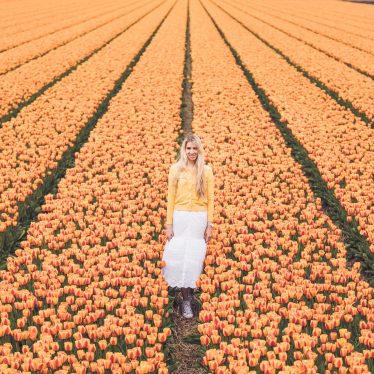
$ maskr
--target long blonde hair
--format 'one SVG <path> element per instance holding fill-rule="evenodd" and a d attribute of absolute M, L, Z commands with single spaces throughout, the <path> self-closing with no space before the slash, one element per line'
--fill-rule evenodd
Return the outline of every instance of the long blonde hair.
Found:
<path fill-rule="evenodd" d="M 205 194 L 204 181 L 205 181 L 204 170 L 205 161 L 203 145 L 200 139 L 197 135 L 190 133 L 185 138 L 182 143 L 177 161 L 175 164 L 176 166 L 176 179 L 179 179 L 180 173 L 186 170 L 188 163 L 188 158 L 186 152 L 186 147 L 188 142 L 193 142 L 197 147 L 198 153 L 197 158 L 195 162 L 194 168 L 196 179 L 196 188 L 197 194 L 199 198 L 204 198 Z"/>

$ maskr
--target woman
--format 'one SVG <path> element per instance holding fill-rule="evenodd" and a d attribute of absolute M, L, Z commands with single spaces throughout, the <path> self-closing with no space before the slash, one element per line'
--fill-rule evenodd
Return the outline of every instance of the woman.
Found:
<path fill-rule="evenodd" d="M 180 287 L 183 299 L 182 308 L 182 315 L 186 318 L 193 318 L 191 303 L 193 296 L 193 290 L 196 286 L 196 281 L 201 274 L 206 253 L 206 248 L 212 234 L 214 199 L 214 177 L 211 167 L 205 164 L 203 146 L 198 136 L 190 134 L 183 140 L 178 161 L 170 167 L 168 186 L 167 222 L 166 232 L 168 240 L 166 244 L 163 256 L 166 266 L 162 269 L 165 279 L 170 287 Z"/>

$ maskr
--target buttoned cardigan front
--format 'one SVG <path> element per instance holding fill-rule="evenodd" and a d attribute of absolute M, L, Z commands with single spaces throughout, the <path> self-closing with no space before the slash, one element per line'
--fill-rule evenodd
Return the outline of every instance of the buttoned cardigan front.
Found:
<path fill-rule="evenodd" d="M 171 166 L 168 179 L 168 193 L 167 216 L 167 224 L 172 224 L 174 210 L 199 211 L 203 211 L 207 210 L 208 214 L 208 221 L 213 223 L 214 197 L 214 178 L 212 168 L 208 165 L 204 165 L 204 179 L 205 197 L 198 197 L 196 189 L 196 178 L 194 169 L 182 171 L 178 179 L 175 178 L 176 174 L 176 166 L 175 164 Z"/>

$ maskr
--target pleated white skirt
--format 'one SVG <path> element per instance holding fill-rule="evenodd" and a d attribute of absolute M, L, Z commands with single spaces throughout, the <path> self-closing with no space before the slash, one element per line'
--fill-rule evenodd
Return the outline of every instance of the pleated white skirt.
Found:
<path fill-rule="evenodd" d="M 204 234 L 207 224 L 207 211 L 183 211 L 175 210 L 173 213 L 173 228 L 174 236 L 170 241 L 168 240 L 164 248 L 163 259 L 167 265 L 162 270 L 166 281 L 170 287 L 187 287 L 196 288 L 196 282 L 200 276 L 203 268 L 203 263 L 205 258 L 207 246 L 204 238 Z"/>

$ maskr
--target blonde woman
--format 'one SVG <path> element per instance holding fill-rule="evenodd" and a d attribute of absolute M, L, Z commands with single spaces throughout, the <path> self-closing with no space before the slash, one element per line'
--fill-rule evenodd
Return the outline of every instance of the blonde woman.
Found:
<path fill-rule="evenodd" d="M 212 168 L 205 164 L 203 147 L 201 141 L 197 135 L 189 134 L 184 140 L 181 147 L 179 158 L 176 163 L 171 166 L 169 174 L 168 185 L 167 222 L 166 230 L 167 240 L 163 256 L 166 266 L 162 269 L 165 279 L 170 287 L 180 287 L 183 299 L 182 308 L 182 315 L 186 318 L 193 318 L 191 303 L 193 296 L 193 290 L 196 286 L 196 282 L 202 271 L 207 245 L 212 235 L 214 200 L 214 179 Z"/>

